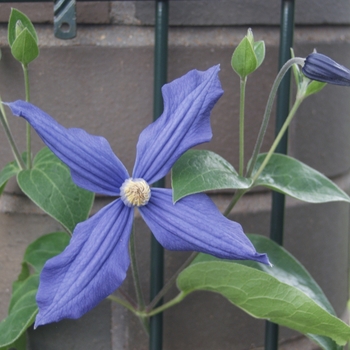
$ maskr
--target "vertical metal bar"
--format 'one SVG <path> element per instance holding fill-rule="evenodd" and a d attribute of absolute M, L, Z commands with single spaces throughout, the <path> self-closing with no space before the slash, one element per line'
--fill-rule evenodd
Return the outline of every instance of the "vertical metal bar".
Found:
<path fill-rule="evenodd" d="M 294 21 L 294 0 L 282 0 L 281 5 L 280 41 L 279 56 L 279 70 L 290 57 L 290 49 L 293 45 Z M 274 241 L 281 245 L 283 244 L 284 218 L 285 210 L 285 196 L 276 192 L 272 192 L 272 198 L 271 219 L 270 238 Z M 290 88 L 291 76 L 290 71 L 284 78 L 280 86 L 278 95 L 276 113 L 276 124 L 275 128 L 276 136 L 288 115 L 290 106 Z M 278 350 L 278 337 L 279 329 L 278 325 L 270 322 L 266 322 L 265 337 L 265 350 Z M 276 150 L 277 153 L 287 154 L 287 144 L 288 138 L 286 133 L 282 139 Z"/>
<path fill-rule="evenodd" d="M 168 41 L 168 0 L 156 0 L 156 12 L 155 17 L 156 21 L 155 26 L 155 40 L 154 63 L 154 121 L 160 116 L 163 111 L 163 101 L 161 91 L 161 87 L 167 82 L 167 63 Z M 161 289 L 163 285 L 164 255 L 163 248 L 155 239 L 152 235 L 151 242 L 151 260 L 150 293 L 151 301 Z M 162 350 L 162 338 L 163 324 L 162 315 L 161 313 L 150 318 L 150 337 L 149 350 Z M 162 179 L 153 185 L 157 187 L 165 187 L 165 180 Z"/>

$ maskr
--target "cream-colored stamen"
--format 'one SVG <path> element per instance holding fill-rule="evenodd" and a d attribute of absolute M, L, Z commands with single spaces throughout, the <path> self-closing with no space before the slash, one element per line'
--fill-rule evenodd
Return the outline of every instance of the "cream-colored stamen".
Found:
<path fill-rule="evenodd" d="M 133 206 L 143 206 L 147 204 L 151 196 L 151 190 L 149 184 L 145 180 L 140 178 L 138 179 L 128 178 L 130 179 L 125 180 L 120 189 L 121 191 L 121 198 L 125 205 L 130 207 Z"/>

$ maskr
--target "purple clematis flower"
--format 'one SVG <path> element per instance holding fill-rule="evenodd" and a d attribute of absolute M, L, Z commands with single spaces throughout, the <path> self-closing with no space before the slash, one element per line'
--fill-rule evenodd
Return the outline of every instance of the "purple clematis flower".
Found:
<path fill-rule="evenodd" d="M 164 111 L 161 117 L 142 132 L 137 145 L 136 163 L 131 178 L 122 163 L 114 154 L 106 139 L 88 134 L 82 129 L 66 129 L 40 109 L 26 102 L 18 101 L 8 104 L 14 114 L 27 120 L 54 154 L 70 168 L 73 181 L 79 186 L 88 190 L 111 196 L 120 196 L 89 219 L 76 226 L 69 246 L 59 255 L 47 261 L 41 274 L 37 300 L 39 311 L 34 327 L 66 318 L 79 318 L 118 288 L 124 280 L 129 266 L 128 243 L 132 226 L 134 207 L 138 207 L 139 211 L 158 241 L 167 249 L 172 250 L 205 252 L 224 259 L 249 259 L 269 264 L 266 254 L 259 254 L 245 235 L 240 225 L 224 217 L 209 198 L 203 194 L 190 195 L 173 204 L 172 189 L 150 188 L 150 185 L 167 174 L 177 159 L 188 149 L 211 139 L 210 114 L 212 108 L 223 92 L 218 77 L 219 66 L 215 66 L 204 72 L 194 70 L 182 77 L 163 87 Z"/>
<path fill-rule="evenodd" d="M 302 69 L 303 74 L 310 79 L 335 85 L 350 86 L 350 70 L 343 66 L 339 64 L 330 58 L 322 54 L 316 53 L 312 53 L 306 57 L 304 65 Z"/>

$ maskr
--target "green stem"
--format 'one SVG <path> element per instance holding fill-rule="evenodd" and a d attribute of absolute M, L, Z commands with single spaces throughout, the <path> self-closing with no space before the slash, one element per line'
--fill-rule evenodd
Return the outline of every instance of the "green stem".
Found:
<path fill-rule="evenodd" d="M 133 279 L 136 293 L 136 297 L 139 310 L 143 311 L 145 308 L 145 304 L 141 287 L 140 282 L 136 257 L 135 246 L 135 233 L 134 226 L 130 237 L 129 246 L 130 261 Z"/>
<path fill-rule="evenodd" d="M 23 161 L 15 142 L 8 123 L 2 101 L 0 96 L 0 121 L 3 127 L 5 132 L 15 159 L 19 168 L 23 171 L 26 167 L 25 163 Z"/>
<path fill-rule="evenodd" d="M 252 179 L 253 179 L 253 184 L 254 184 L 267 164 L 278 145 L 283 136 L 291 122 L 298 108 L 302 102 L 304 98 L 297 98 L 284 123 L 278 134 L 271 147 L 258 170 L 257 171 L 254 175 Z"/>
<path fill-rule="evenodd" d="M 294 64 L 298 64 L 303 65 L 304 63 L 304 59 L 299 57 L 295 57 L 297 58 L 292 58 L 285 63 L 277 75 L 272 87 L 267 103 L 260 130 L 258 136 L 248 168 L 247 172 L 246 177 L 250 177 L 253 171 L 265 135 L 270 118 L 274 100 L 277 94 L 278 88 L 283 78 L 287 72 Z"/>
<path fill-rule="evenodd" d="M 239 128 L 239 175 L 243 177 L 244 167 L 244 125 L 245 103 L 245 93 L 247 78 L 245 77 L 244 79 L 240 78 L 240 97 Z"/>
<path fill-rule="evenodd" d="M 143 317 L 151 317 L 157 314 L 162 312 L 167 309 L 179 303 L 184 299 L 187 294 L 183 292 L 180 292 L 176 297 L 168 302 L 149 312 L 140 312 L 139 311 L 138 316 Z"/>
<path fill-rule="evenodd" d="M 120 298 L 113 295 L 111 295 L 106 298 L 108 299 L 119 304 L 123 306 L 135 314 L 137 314 L 137 310 L 128 302 Z"/>
<path fill-rule="evenodd" d="M 31 146 L 31 127 L 29 123 L 27 121 L 26 126 L 26 132 L 27 152 L 27 167 L 29 170 L 32 166 Z M 28 65 L 26 64 L 22 64 L 23 71 L 24 75 L 25 89 L 25 94 L 26 102 L 30 102 L 30 93 L 29 82 Z"/>
<path fill-rule="evenodd" d="M 124 300 L 113 295 L 111 295 L 106 298 L 108 299 L 119 304 L 123 306 L 133 313 L 137 316 L 138 316 L 141 323 L 146 333 L 149 335 L 149 327 L 148 316 L 134 308 L 130 303 Z"/>
<path fill-rule="evenodd" d="M 224 212 L 223 215 L 227 217 L 240 198 L 249 190 L 249 188 L 247 189 L 238 189 L 235 193 L 231 201 Z"/>
<path fill-rule="evenodd" d="M 199 253 L 197 252 L 193 252 L 188 258 L 174 274 L 167 282 L 152 301 L 147 307 L 145 311 L 149 311 L 153 309 L 174 284 L 178 276 L 186 267 L 190 265 L 190 264 L 195 258 Z"/>

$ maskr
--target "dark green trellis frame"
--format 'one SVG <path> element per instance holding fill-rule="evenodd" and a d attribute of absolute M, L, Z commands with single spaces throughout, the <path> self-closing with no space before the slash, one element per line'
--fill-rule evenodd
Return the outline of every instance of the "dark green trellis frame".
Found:
<path fill-rule="evenodd" d="M 167 77 L 168 28 L 169 0 L 155 0 L 155 16 L 156 20 L 155 29 L 154 74 L 154 119 L 159 117 L 163 109 L 163 104 L 161 92 L 161 87 L 166 83 Z M 54 0 L 54 30 L 56 37 L 64 39 L 73 38 L 76 34 L 75 0 Z M 294 0 L 281 0 L 280 42 L 279 55 L 279 69 L 290 57 L 290 49 L 293 45 L 294 19 Z M 152 237 L 151 248 L 151 261 L 150 294 L 152 299 L 163 286 L 163 276 L 164 256 L 163 249 L 156 240 Z M 285 196 L 276 192 L 272 193 L 271 227 L 270 236 L 272 240 L 282 245 L 283 241 L 284 214 L 285 206 Z M 276 135 L 288 116 L 290 101 L 290 74 L 285 76 L 280 87 L 277 102 L 276 125 Z M 162 313 L 151 318 L 149 350 L 162 350 Z M 266 322 L 265 350 L 278 350 L 278 325 Z M 287 135 L 284 136 L 275 152 L 287 154 Z M 53 0 L 0 0 L 0 3 L 11 2 L 49 2 Z M 164 179 L 155 184 L 159 187 L 164 186 Z M 111 0 L 98 0 L 102 2 Z M 87 1 L 97 1 L 95 0 L 83 0 Z"/>

